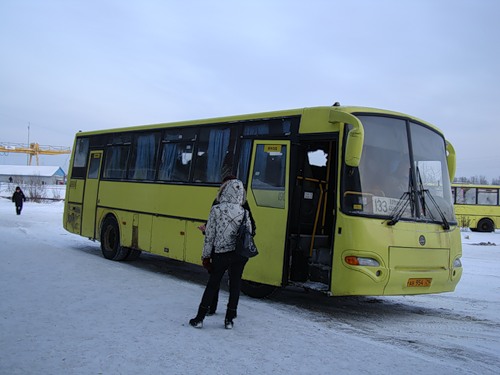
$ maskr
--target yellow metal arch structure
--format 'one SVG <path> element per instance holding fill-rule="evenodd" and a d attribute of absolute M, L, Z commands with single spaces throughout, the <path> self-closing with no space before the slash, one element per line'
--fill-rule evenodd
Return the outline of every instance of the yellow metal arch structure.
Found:
<path fill-rule="evenodd" d="M 70 147 L 54 146 L 42 146 L 37 143 L 24 144 L 4 142 L 0 142 L 0 152 L 11 153 L 24 153 L 29 155 L 29 161 L 28 165 L 31 165 L 33 156 L 35 156 L 36 160 L 36 165 L 39 166 L 39 155 L 51 155 L 70 154 L 71 152 Z"/>

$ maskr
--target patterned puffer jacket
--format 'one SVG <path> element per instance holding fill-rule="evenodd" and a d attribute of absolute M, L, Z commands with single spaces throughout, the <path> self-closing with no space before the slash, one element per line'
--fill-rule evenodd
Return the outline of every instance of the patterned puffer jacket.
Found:
<path fill-rule="evenodd" d="M 219 203 L 213 206 L 210 212 L 206 226 L 205 233 L 205 237 L 202 258 L 210 258 L 212 253 L 212 248 L 217 253 L 234 252 L 237 232 L 243 219 L 245 211 L 242 205 L 246 200 L 246 196 L 243 184 L 240 180 L 234 179 L 226 182 L 220 187 L 217 199 Z M 251 222 L 247 211 L 247 227 L 251 232 Z"/>

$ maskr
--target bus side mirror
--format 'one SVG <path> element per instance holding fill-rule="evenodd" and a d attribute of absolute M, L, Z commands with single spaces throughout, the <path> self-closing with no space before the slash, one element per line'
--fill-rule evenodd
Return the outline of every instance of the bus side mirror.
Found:
<path fill-rule="evenodd" d="M 361 158 L 364 140 L 364 129 L 362 124 L 359 119 L 351 114 L 332 109 L 330 112 L 329 122 L 349 124 L 354 128 L 350 130 L 347 136 L 347 140 L 345 150 L 345 162 L 348 167 L 358 167 Z"/>
<path fill-rule="evenodd" d="M 447 161 L 449 174 L 450 182 L 453 182 L 455 176 L 456 168 L 456 155 L 455 150 L 452 144 L 448 141 L 446 141 Z"/>

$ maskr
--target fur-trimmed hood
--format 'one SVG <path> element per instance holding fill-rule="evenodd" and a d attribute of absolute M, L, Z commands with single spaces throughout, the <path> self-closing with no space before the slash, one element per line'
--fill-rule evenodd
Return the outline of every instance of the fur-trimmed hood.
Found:
<path fill-rule="evenodd" d="M 211 209 L 207 223 L 205 233 L 205 239 L 202 256 L 204 258 L 208 258 L 212 256 L 212 252 L 219 253 L 234 251 L 236 240 L 236 235 L 245 215 L 245 210 L 242 206 L 246 201 L 246 193 L 242 182 L 236 179 L 232 179 L 221 185 L 217 199 L 218 202 Z M 247 213 L 245 225 L 250 232 L 252 231 L 251 219 Z"/>
<path fill-rule="evenodd" d="M 217 198 L 218 203 L 230 203 L 234 204 L 243 205 L 246 201 L 246 195 L 245 190 L 243 184 L 240 180 L 236 179 L 226 181 L 224 184 L 221 185 Z"/>

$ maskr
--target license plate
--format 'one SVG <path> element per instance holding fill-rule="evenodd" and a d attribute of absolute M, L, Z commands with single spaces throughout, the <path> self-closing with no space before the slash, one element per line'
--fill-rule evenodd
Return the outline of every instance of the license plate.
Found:
<path fill-rule="evenodd" d="M 409 278 L 407 282 L 407 287 L 430 287 L 431 285 L 432 278 Z"/>

